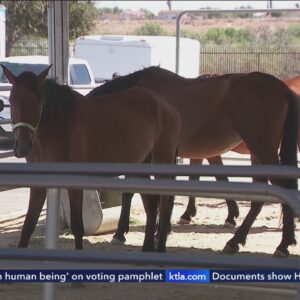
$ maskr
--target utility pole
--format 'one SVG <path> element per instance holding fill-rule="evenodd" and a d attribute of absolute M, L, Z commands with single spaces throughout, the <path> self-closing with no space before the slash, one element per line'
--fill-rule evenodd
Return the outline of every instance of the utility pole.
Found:
<path fill-rule="evenodd" d="M 268 0 L 267 3 L 267 9 L 272 9 L 272 0 Z"/>
<path fill-rule="evenodd" d="M 170 12 L 172 9 L 172 7 L 171 0 L 168 0 L 167 3 L 167 5 Z"/>

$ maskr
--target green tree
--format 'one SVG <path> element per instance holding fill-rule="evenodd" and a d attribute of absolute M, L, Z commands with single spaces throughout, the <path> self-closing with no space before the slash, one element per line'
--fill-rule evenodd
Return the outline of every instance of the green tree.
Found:
<path fill-rule="evenodd" d="M 46 22 L 45 21 L 47 17 L 46 2 L 47 1 L 0 1 L 6 8 L 6 54 L 10 56 L 11 49 L 14 43 L 20 39 L 25 36 L 32 35 L 46 36 L 47 32 Z"/>
<path fill-rule="evenodd" d="M 98 19 L 98 12 L 94 5 L 93 1 L 69 1 L 69 15 L 70 13 L 69 22 L 69 35 L 70 39 L 74 39 L 78 36 L 88 34 L 88 32 L 94 28 Z"/>
<path fill-rule="evenodd" d="M 12 47 L 15 42 L 27 36 L 47 37 L 47 1 L 4 1 L 0 0 L 0 3 L 6 7 L 6 53 L 9 57 Z M 86 34 L 93 28 L 98 17 L 98 13 L 92 1 L 69 1 L 69 8 L 70 16 L 69 20 L 70 24 L 70 38 L 73 39 L 78 36 Z"/>

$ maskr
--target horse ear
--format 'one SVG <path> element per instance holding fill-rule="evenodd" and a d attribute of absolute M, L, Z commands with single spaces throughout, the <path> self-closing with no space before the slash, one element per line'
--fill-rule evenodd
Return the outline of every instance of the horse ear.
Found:
<path fill-rule="evenodd" d="M 16 81 L 16 77 L 11 73 L 7 67 L 2 64 L 1 65 L 1 66 L 3 70 L 3 72 L 5 76 L 8 80 L 10 83 L 14 85 Z"/>
<path fill-rule="evenodd" d="M 38 84 L 41 85 L 45 80 L 51 67 L 52 67 L 52 64 L 50 65 L 43 71 L 38 75 Z"/>

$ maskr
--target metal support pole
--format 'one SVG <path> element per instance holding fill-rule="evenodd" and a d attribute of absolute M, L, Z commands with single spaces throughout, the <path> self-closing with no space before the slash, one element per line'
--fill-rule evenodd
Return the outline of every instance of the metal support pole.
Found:
<path fill-rule="evenodd" d="M 46 228 L 45 249 L 56 249 L 58 244 L 59 222 L 59 207 L 60 195 L 61 189 L 48 189 L 47 202 L 47 221 Z M 44 300 L 52 300 L 56 299 L 55 295 L 56 289 L 56 284 L 52 282 L 44 283 Z"/>
<path fill-rule="evenodd" d="M 68 83 L 68 70 L 69 48 L 69 26 L 68 5 L 68 1 L 48 1 L 48 46 L 49 64 L 53 65 L 49 73 L 51 78 L 56 78 L 59 83 L 64 84 Z"/>
<path fill-rule="evenodd" d="M 48 189 L 47 200 L 47 222 L 46 231 L 45 248 L 48 249 L 55 249 L 57 246 L 58 239 L 59 225 L 59 205 L 60 195 L 61 189 Z"/>
<path fill-rule="evenodd" d="M 50 71 L 50 77 L 56 79 L 59 84 L 68 84 L 68 75 L 69 71 L 68 67 L 69 57 L 69 22 L 68 1 L 49 1 L 48 20 L 48 38 L 49 60 L 49 64 L 53 65 Z M 47 222 L 47 231 L 45 248 L 50 249 L 55 249 L 57 244 L 57 238 L 59 230 L 59 207 L 61 199 L 60 195 L 60 191 L 52 192 L 50 189 L 49 194 L 53 193 L 53 196 L 48 198 L 54 198 L 47 202 L 47 217 L 50 222 Z M 55 283 L 46 283 L 44 290 L 44 300 L 55 300 Z"/>
<path fill-rule="evenodd" d="M 49 76 L 56 79 L 59 84 L 66 84 L 68 81 L 68 70 L 69 48 L 69 26 L 68 5 L 68 1 L 48 1 L 48 48 L 49 64 L 53 65 L 50 71 Z M 60 190 L 50 190 L 48 195 L 47 206 L 47 230 L 46 235 L 45 248 L 50 249 L 55 249 L 57 245 L 57 241 L 59 224 L 59 212 Z M 44 288 L 44 300 L 55 300 L 55 283 L 45 283 Z"/>

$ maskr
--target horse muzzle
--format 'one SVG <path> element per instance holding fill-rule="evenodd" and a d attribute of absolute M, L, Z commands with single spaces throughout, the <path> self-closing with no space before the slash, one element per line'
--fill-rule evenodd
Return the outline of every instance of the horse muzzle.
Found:
<path fill-rule="evenodd" d="M 15 142 L 14 149 L 14 153 L 17 158 L 23 158 L 27 156 L 31 152 L 32 148 L 32 141 L 27 139 L 28 140 L 23 140 L 17 139 Z"/>
<path fill-rule="evenodd" d="M 18 158 L 22 158 L 27 156 L 31 152 L 33 145 L 33 140 L 36 129 L 31 124 L 23 122 L 18 122 L 20 123 L 13 124 L 13 132 L 15 140 L 14 151 L 15 156 Z"/>
<path fill-rule="evenodd" d="M 15 142 L 14 153 L 17 158 L 23 158 L 27 156 L 31 151 L 32 147 L 32 143 L 31 141 L 23 142 L 18 141 L 18 140 Z"/>

